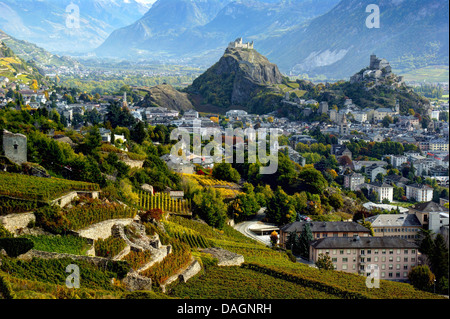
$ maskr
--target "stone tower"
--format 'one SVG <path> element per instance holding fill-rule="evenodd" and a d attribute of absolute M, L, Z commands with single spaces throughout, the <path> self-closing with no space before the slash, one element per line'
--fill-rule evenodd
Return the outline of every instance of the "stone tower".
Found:
<path fill-rule="evenodd" d="M 22 134 L 14 134 L 4 129 L 3 134 L 3 150 L 6 157 L 13 162 L 19 165 L 23 164 L 23 163 L 27 162 L 27 137 Z"/>
<path fill-rule="evenodd" d="M 340 123 L 339 134 L 342 136 L 346 135 L 350 132 L 347 131 L 349 130 L 347 121 L 346 116 L 344 113 L 343 118 L 341 124 Z"/>

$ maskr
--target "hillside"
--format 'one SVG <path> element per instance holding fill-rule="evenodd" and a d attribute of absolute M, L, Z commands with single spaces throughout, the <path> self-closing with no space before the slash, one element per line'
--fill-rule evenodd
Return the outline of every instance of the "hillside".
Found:
<path fill-rule="evenodd" d="M 42 78 L 42 76 L 39 71 L 36 67 L 25 62 L 16 55 L 4 42 L 0 41 L 0 77 L 5 77 L 12 81 L 17 81 L 21 82 L 25 84 L 30 84 L 34 79 L 38 80 Z"/>
<path fill-rule="evenodd" d="M 138 298 L 157 299 L 161 298 L 240 299 L 283 299 L 287 298 L 298 299 L 436 299 L 440 296 L 417 290 L 408 284 L 381 280 L 379 289 L 367 289 L 365 277 L 333 270 L 324 271 L 299 263 L 293 263 L 284 251 L 271 249 L 243 235 L 227 225 L 221 230 L 212 227 L 200 220 L 167 214 L 163 216 L 123 206 L 105 194 L 99 199 L 77 198 L 64 208 L 43 206 L 23 215 L 25 224 L 29 218 L 36 221 L 23 228 L 13 230 L 15 224 L 0 211 L 0 244 L 9 256 L 0 255 L 0 298 L 47 299 L 109 299 Z M 66 274 L 63 270 L 68 264 L 77 265 L 81 270 L 80 289 L 70 289 L 65 286 Z M 180 274 L 186 282 L 177 280 Z M 119 220 L 127 225 L 117 225 Z M 73 230 L 79 235 L 73 237 Z"/>
<path fill-rule="evenodd" d="M 192 85 L 185 90 L 191 94 L 201 96 L 201 105 L 209 104 L 220 107 L 224 110 L 237 106 L 259 113 L 262 110 L 258 107 L 261 99 L 270 94 L 276 94 L 280 93 L 277 86 L 283 82 L 283 77 L 276 65 L 269 62 L 267 58 L 263 56 L 254 49 L 232 48 L 227 48 L 224 54 L 220 60 L 195 80 Z M 197 103 L 196 107 L 201 106 Z"/>
<path fill-rule="evenodd" d="M 188 98 L 186 93 L 179 92 L 170 85 L 163 84 L 148 88 L 139 88 L 139 90 L 144 92 L 147 94 L 142 101 L 138 103 L 138 106 L 143 107 L 164 107 L 173 110 L 182 111 L 186 111 L 193 108 L 192 104 Z"/>
<path fill-rule="evenodd" d="M 20 58 L 25 61 L 33 61 L 38 67 L 43 68 L 51 68 L 64 66 L 72 69 L 81 67 L 80 63 L 72 58 L 66 57 L 62 57 L 51 53 L 42 48 L 39 47 L 32 43 L 14 38 L 4 32 L 0 29 L 0 41 L 2 41 Z"/>

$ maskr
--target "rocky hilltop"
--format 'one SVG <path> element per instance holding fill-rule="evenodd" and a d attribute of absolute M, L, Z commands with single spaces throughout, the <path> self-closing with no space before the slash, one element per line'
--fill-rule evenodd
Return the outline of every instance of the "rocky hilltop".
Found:
<path fill-rule="evenodd" d="M 178 91 L 170 85 L 164 84 L 148 88 L 141 88 L 139 89 L 148 93 L 143 100 L 139 105 L 143 107 L 163 107 L 167 108 L 171 110 L 184 111 L 191 109 L 193 109 L 193 105 L 188 98 L 187 94 Z"/>
<path fill-rule="evenodd" d="M 371 89 L 378 85 L 385 85 L 399 87 L 403 84 L 403 77 L 395 75 L 392 71 L 392 68 L 389 62 L 385 59 L 381 58 L 377 58 L 376 55 L 371 55 L 370 60 L 370 65 L 357 73 L 350 78 L 350 83 L 363 83 L 367 89 Z"/>
<path fill-rule="evenodd" d="M 202 98 L 202 103 L 209 104 L 223 108 L 228 108 L 232 106 L 249 107 L 248 103 L 258 95 L 263 92 L 277 91 L 277 85 L 282 84 L 283 80 L 283 76 L 276 65 L 272 63 L 265 57 L 252 48 L 252 44 L 242 44 L 242 39 L 238 39 L 234 42 L 230 43 L 224 54 L 217 63 L 196 79 L 191 86 L 186 89 L 190 94 L 199 94 Z"/>

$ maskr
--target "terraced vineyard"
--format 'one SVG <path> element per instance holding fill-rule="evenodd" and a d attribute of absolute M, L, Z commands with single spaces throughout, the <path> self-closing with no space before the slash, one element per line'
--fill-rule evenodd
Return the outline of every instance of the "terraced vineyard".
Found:
<path fill-rule="evenodd" d="M 100 189 L 99 185 L 90 183 L 54 178 L 44 178 L 19 174 L 0 172 L 0 195 L 24 199 L 44 201 L 55 199 L 71 191 L 99 191 Z"/>
<path fill-rule="evenodd" d="M 246 261 L 243 267 L 208 267 L 204 274 L 196 277 L 186 284 L 181 284 L 174 287 L 170 295 L 179 298 L 204 298 L 208 299 L 221 298 L 262 298 L 283 299 L 292 297 L 296 299 L 316 299 L 323 298 L 327 299 L 342 298 L 399 299 L 437 299 L 442 297 L 419 290 L 408 284 L 384 280 L 380 281 L 380 288 L 370 289 L 366 287 L 365 277 L 355 274 L 332 270 L 328 271 L 318 269 L 299 263 L 292 263 L 284 252 L 271 249 L 246 237 L 229 226 L 225 226 L 224 231 L 219 231 L 201 223 L 179 217 L 170 219 L 173 222 L 201 233 L 213 246 L 222 248 L 243 255 Z M 278 290 L 279 285 L 286 286 L 286 293 L 282 289 Z"/>
<path fill-rule="evenodd" d="M 210 187 L 214 188 L 219 191 L 223 198 L 234 198 L 239 195 L 243 193 L 239 185 L 235 183 L 230 182 L 216 179 L 210 176 L 193 174 L 184 174 L 182 175 L 194 181 L 203 187 Z"/>
<path fill-rule="evenodd" d="M 139 194 L 139 206 L 147 210 L 157 209 L 161 209 L 162 211 L 166 211 L 181 214 L 190 214 L 191 210 L 191 201 L 182 199 L 175 199 L 170 197 L 169 193 L 156 193 L 152 196 L 150 193 L 141 191 Z"/>

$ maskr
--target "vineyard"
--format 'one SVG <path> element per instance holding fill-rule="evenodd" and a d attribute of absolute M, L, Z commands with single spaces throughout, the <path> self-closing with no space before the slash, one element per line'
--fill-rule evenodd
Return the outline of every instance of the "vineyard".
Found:
<path fill-rule="evenodd" d="M 258 296 L 262 298 L 291 298 L 324 298 L 328 299 L 337 298 L 406 299 L 441 298 L 436 295 L 418 290 L 408 284 L 382 280 L 379 289 L 367 289 L 364 276 L 338 271 L 322 271 L 300 263 L 292 263 L 285 252 L 273 250 L 246 237 L 229 226 L 225 226 L 222 232 L 198 222 L 179 217 L 171 217 L 171 223 L 179 225 L 179 229 L 172 226 L 167 227 L 168 232 L 181 231 L 188 233 L 188 229 L 203 236 L 212 247 L 219 247 L 243 255 L 246 262 L 242 267 L 223 268 L 219 267 L 211 267 L 202 275 L 196 277 L 184 285 L 175 285 L 170 296 L 182 298 L 254 298 Z M 216 286 L 227 287 L 223 290 L 218 290 Z M 287 287 L 278 291 L 276 287 Z M 241 283 L 236 287 L 235 282 Z M 251 289 L 256 285 L 257 289 Z"/>
<path fill-rule="evenodd" d="M 122 238 L 118 238 L 110 236 L 110 237 L 103 239 L 99 239 L 95 241 L 94 245 L 95 251 L 95 255 L 101 257 L 108 258 L 112 258 L 117 255 L 123 250 L 125 249 L 126 245 L 125 241 Z"/>
<path fill-rule="evenodd" d="M 191 229 L 169 221 L 164 221 L 163 223 L 165 228 L 167 232 L 171 237 L 175 238 L 188 245 L 192 248 L 206 248 L 210 246 L 208 242 L 202 234 L 196 231 Z"/>
<path fill-rule="evenodd" d="M 148 250 L 144 251 L 141 251 L 137 252 L 132 250 L 121 260 L 128 262 L 130 265 L 132 269 L 137 270 L 147 264 L 152 258 L 152 252 Z"/>
<path fill-rule="evenodd" d="M 73 236 L 56 236 L 41 235 L 37 236 L 23 236 L 29 239 L 34 243 L 34 249 L 36 250 L 49 252 L 64 253 L 78 255 L 85 255 L 90 246 L 88 242 L 85 238 Z"/>
<path fill-rule="evenodd" d="M 210 176 L 205 175 L 189 174 L 184 174 L 182 175 L 195 180 L 202 186 L 207 187 L 225 187 L 238 189 L 239 185 L 236 184 L 231 182 L 220 180 L 218 180 Z"/>
<path fill-rule="evenodd" d="M 177 199 L 171 198 L 169 193 L 156 193 L 154 196 L 149 193 L 140 191 L 139 194 L 139 206 L 144 209 L 149 210 L 156 209 L 160 209 L 165 212 L 170 212 L 179 214 L 183 214 L 187 215 L 191 213 L 191 200 Z"/>
<path fill-rule="evenodd" d="M 181 243 L 177 241 L 172 241 L 173 248 L 173 252 L 170 254 L 160 262 L 157 263 L 148 269 L 142 272 L 141 275 L 152 279 L 152 281 L 160 285 L 164 283 L 168 279 L 175 274 L 182 268 L 188 265 L 192 257 L 190 248 L 185 244 Z"/>
<path fill-rule="evenodd" d="M 241 190 L 238 184 L 226 181 L 216 179 L 210 176 L 205 175 L 189 174 L 184 174 L 182 175 L 194 181 L 203 187 L 209 187 L 214 188 L 219 191 L 223 198 L 234 198 L 241 194 L 245 194 Z"/>
<path fill-rule="evenodd" d="M 44 178 L 19 174 L 0 172 L 0 195 L 33 200 L 46 201 L 57 198 L 71 191 L 99 191 L 100 189 L 99 185 L 90 183 L 54 178 Z"/>
<path fill-rule="evenodd" d="M 137 215 L 137 210 L 115 203 L 105 203 L 99 200 L 93 200 L 83 205 L 79 205 L 67 210 L 64 214 L 70 225 L 70 229 L 74 230 L 78 230 L 103 221 L 112 219 L 133 218 Z"/>

